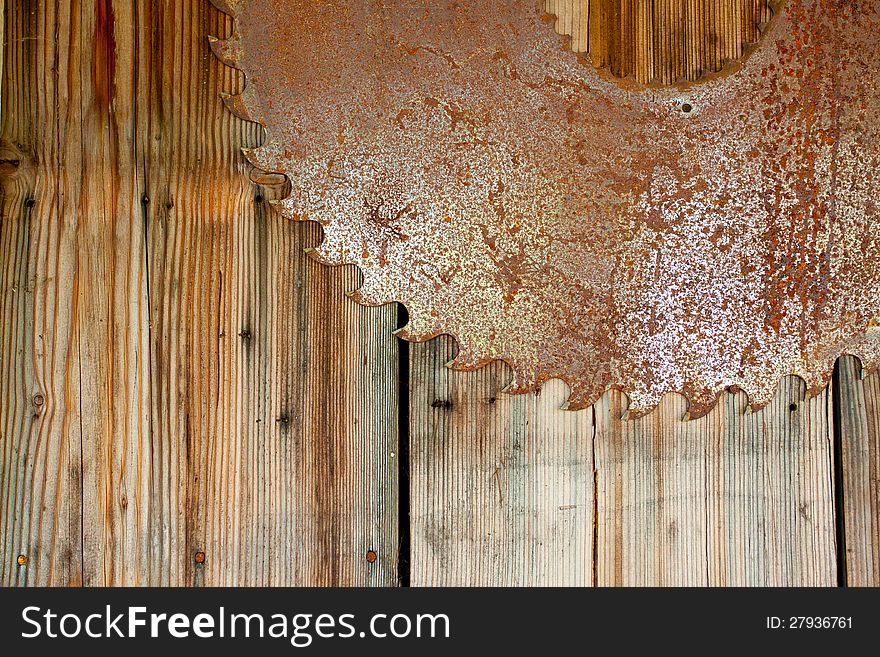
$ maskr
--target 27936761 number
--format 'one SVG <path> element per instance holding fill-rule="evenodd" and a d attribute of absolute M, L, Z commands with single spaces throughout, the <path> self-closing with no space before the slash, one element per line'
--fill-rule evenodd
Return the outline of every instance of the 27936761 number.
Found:
<path fill-rule="evenodd" d="M 766 619 L 766 625 L 767 629 L 821 629 L 825 630 L 842 629 L 853 629 L 852 617 L 822 616 L 792 616 L 788 617 L 768 616 Z"/>

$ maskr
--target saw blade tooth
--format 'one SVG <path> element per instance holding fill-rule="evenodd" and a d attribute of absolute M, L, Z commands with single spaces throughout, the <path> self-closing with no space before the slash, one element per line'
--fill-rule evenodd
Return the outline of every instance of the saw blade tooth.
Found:
<path fill-rule="evenodd" d="M 332 266 L 338 266 L 348 264 L 345 260 L 343 256 L 339 251 L 328 249 L 326 243 L 322 243 L 314 247 L 307 247 L 303 250 L 309 258 L 321 264 Z"/>
<path fill-rule="evenodd" d="M 242 151 L 248 161 L 255 166 L 263 171 L 283 174 L 285 171 L 277 171 L 277 159 L 275 156 L 275 148 L 269 145 L 265 145 L 254 148 L 242 148 Z"/>
<path fill-rule="evenodd" d="M 655 401 L 646 399 L 634 395 L 628 396 L 628 405 L 621 419 L 625 421 L 642 419 L 656 409 L 659 404 L 659 400 Z"/>
<path fill-rule="evenodd" d="M 686 422 L 688 421 L 701 419 L 707 415 L 716 407 L 724 387 L 720 387 L 716 390 L 694 386 L 692 387 L 686 387 L 680 392 L 685 398 L 688 405 L 682 420 Z"/>
<path fill-rule="evenodd" d="M 800 377 L 804 383 L 803 393 L 800 401 L 805 402 L 812 399 L 822 392 L 827 389 L 829 383 L 833 376 L 833 367 L 826 372 L 820 372 L 818 376 L 811 377 L 808 379 L 804 377 Z"/>
<path fill-rule="evenodd" d="M 626 412 L 627 419 L 633 421 L 642 419 L 651 414 L 657 407 L 656 403 L 654 406 L 646 407 L 628 408 Z"/>
<path fill-rule="evenodd" d="M 260 124 L 265 126 L 263 116 L 259 111 L 255 111 L 256 101 L 251 93 L 246 90 L 238 94 L 221 94 L 222 101 L 225 107 L 235 116 L 243 120 Z"/>
<path fill-rule="evenodd" d="M 233 35 L 228 38 L 224 39 L 208 35 L 208 40 L 209 46 L 215 57 L 228 67 L 240 70 L 241 54 L 241 48 L 240 41 L 237 35 Z"/>
<path fill-rule="evenodd" d="M 515 366 L 511 367 L 512 373 L 511 378 L 506 385 L 502 388 L 502 392 L 509 394 L 522 394 L 536 391 L 549 377 L 544 377 L 544 379 L 539 379 L 532 371 L 523 371 Z"/>
<path fill-rule="evenodd" d="M 803 383 L 804 389 L 804 393 L 802 397 L 802 401 L 809 399 L 813 397 L 824 389 L 832 379 L 836 361 L 836 358 L 827 360 L 823 363 L 817 363 L 815 368 L 811 371 L 800 371 L 795 374 Z"/>
<path fill-rule="evenodd" d="M 768 395 L 766 391 L 756 392 L 747 392 L 749 398 L 749 402 L 747 407 L 750 413 L 758 413 L 764 410 L 776 395 L 775 392 Z"/>
<path fill-rule="evenodd" d="M 570 389 L 570 393 L 567 402 L 569 410 L 583 410 L 597 403 L 609 389 L 607 381 L 603 380 L 591 382 L 590 384 L 580 383 L 575 379 L 570 381 L 567 377 L 562 377 Z"/>
<path fill-rule="evenodd" d="M 777 385 L 772 388 L 769 384 L 763 385 L 740 383 L 739 388 L 747 397 L 746 407 L 744 413 L 757 413 L 764 409 L 777 395 L 782 381 L 781 377 L 777 379 Z"/>
<path fill-rule="evenodd" d="M 287 219 L 298 222 L 313 221 L 309 214 L 302 212 L 300 204 L 293 198 L 289 196 L 283 199 L 270 201 L 274 210 Z M 321 223 L 316 221 L 315 223 Z"/>
<path fill-rule="evenodd" d="M 591 407 L 592 404 L 576 400 L 568 399 L 560 406 L 560 410 L 569 411 L 575 412 L 585 410 Z"/>
<path fill-rule="evenodd" d="M 346 295 L 358 303 L 365 306 L 372 307 L 381 306 L 391 301 L 385 298 L 375 286 L 369 286 L 366 281 L 360 288 L 347 292 Z"/>
<path fill-rule="evenodd" d="M 363 295 L 360 290 L 353 290 L 345 292 L 345 295 L 360 305 L 369 306 L 376 304 L 370 304 L 366 298 Z"/>
<path fill-rule="evenodd" d="M 441 334 L 441 332 L 433 318 L 427 317 L 410 303 L 405 300 L 401 301 L 398 299 L 407 311 L 408 319 L 407 323 L 401 328 L 393 332 L 394 335 L 409 342 L 423 342 L 434 338 Z M 367 274 L 365 272 L 365 285 L 369 288 L 369 283 Z"/>
<path fill-rule="evenodd" d="M 393 332 L 393 335 L 409 342 L 423 342 L 431 339 L 437 335 L 431 332 L 421 332 L 416 330 L 411 324 L 408 324 L 403 327 Z"/>
<path fill-rule="evenodd" d="M 492 362 L 492 359 L 482 358 L 475 353 L 471 351 L 460 349 L 458 353 L 451 359 L 444 364 L 446 368 L 458 371 L 474 371 Z"/>
<path fill-rule="evenodd" d="M 880 349 L 872 355 L 868 353 L 865 353 L 861 356 L 854 355 L 858 364 L 859 377 L 863 380 L 869 376 L 876 373 L 880 370 Z"/>
<path fill-rule="evenodd" d="M 715 405 L 713 404 L 709 406 L 700 405 L 698 406 L 689 406 L 689 407 L 682 416 L 681 421 L 686 422 L 699 420 L 709 414 Z"/>

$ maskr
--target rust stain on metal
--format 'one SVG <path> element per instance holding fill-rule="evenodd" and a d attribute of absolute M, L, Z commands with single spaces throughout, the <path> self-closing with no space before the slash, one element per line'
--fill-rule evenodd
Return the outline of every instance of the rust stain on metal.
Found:
<path fill-rule="evenodd" d="M 880 363 L 880 241 L 877 208 L 880 154 L 880 15 L 875 0 L 790 0 L 782 5 L 753 54 L 735 72 L 692 87 L 648 89 L 616 84 L 571 51 L 533 0 L 413 1 L 216 0 L 236 19 L 233 38 L 212 43 L 217 56 L 246 73 L 247 89 L 226 101 L 235 113 L 266 126 L 267 142 L 247 155 L 258 168 L 287 175 L 292 192 L 278 207 L 287 218 L 320 222 L 326 235 L 312 256 L 328 264 L 355 263 L 364 274 L 364 286 L 352 295 L 362 304 L 404 303 L 411 319 L 401 336 L 415 341 L 451 333 L 461 348 L 451 367 L 470 370 L 498 358 L 512 366 L 511 392 L 530 391 L 555 376 L 570 384 L 569 408 L 585 408 L 612 386 L 630 395 L 630 417 L 648 411 L 672 390 L 689 397 L 691 418 L 707 413 L 723 390 L 735 386 L 747 392 L 756 408 L 771 400 L 781 376 L 799 374 L 813 393 L 826 385 L 838 354 L 851 353 L 872 369 Z"/>

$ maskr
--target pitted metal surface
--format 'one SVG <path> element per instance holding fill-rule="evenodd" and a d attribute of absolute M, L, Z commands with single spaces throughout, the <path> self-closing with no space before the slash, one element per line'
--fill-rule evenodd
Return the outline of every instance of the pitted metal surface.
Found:
<path fill-rule="evenodd" d="M 641 89 L 619 85 L 568 50 L 534 0 L 386 0 L 380 3 L 354 0 L 215 0 L 236 19 L 233 38 L 213 43 L 217 56 L 246 73 L 247 89 L 227 102 L 234 112 L 266 126 L 266 143 L 247 154 L 256 167 L 287 174 L 293 190 L 278 208 L 288 218 L 322 223 L 326 238 L 311 256 L 329 264 L 355 263 L 364 274 L 364 286 L 353 296 L 363 304 L 404 303 L 410 315 L 403 337 L 418 341 L 448 332 L 461 347 L 452 367 L 467 369 L 501 358 L 513 368 L 512 392 L 529 391 L 555 376 L 571 387 L 569 408 L 583 408 L 612 386 L 629 394 L 632 415 L 648 411 L 670 390 L 687 394 L 693 418 L 707 412 L 724 389 L 737 385 L 757 407 L 769 402 L 782 375 L 799 374 L 813 393 L 825 385 L 839 354 L 855 354 L 868 369 L 880 364 L 880 222 L 876 205 L 880 174 L 880 5 L 873 0 L 789 0 L 781 6 L 759 45 L 738 71 L 691 88 Z"/>

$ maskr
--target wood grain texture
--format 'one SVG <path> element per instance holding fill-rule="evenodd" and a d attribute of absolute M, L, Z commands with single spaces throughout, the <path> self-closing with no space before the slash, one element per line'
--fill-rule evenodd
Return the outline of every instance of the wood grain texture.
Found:
<path fill-rule="evenodd" d="M 0 575 L 4 584 L 74 584 L 82 582 L 82 461 L 81 380 L 85 375 L 80 364 L 80 287 L 82 283 L 77 264 L 83 253 L 76 232 L 76 206 L 83 189 L 82 149 L 78 92 L 60 80 L 55 71 L 64 70 L 77 77 L 80 65 L 68 44 L 79 41 L 67 14 L 56 15 L 56 7 L 16 7 L 10 2 L 6 8 L 0 185 L 2 192 L 2 225 L 0 229 L 0 292 L 2 299 L 0 326 L 0 427 L 3 460 L 0 466 L 0 510 L 2 514 L 2 556 Z M 53 38 L 46 38 L 47 26 L 65 21 L 68 27 Z M 18 554 L 27 559 L 25 567 L 17 564 Z M 62 172 L 62 161 L 71 168 Z"/>
<path fill-rule="evenodd" d="M 618 393 L 608 393 L 596 407 L 597 427 L 598 516 L 597 582 L 604 585 L 731 586 L 832 586 L 836 584 L 835 522 L 832 483 L 833 458 L 831 441 L 833 416 L 829 391 L 804 402 L 805 387 L 799 379 L 782 380 L 776 399 L 760 412 L 747 412 L 745 395 L 725 394 L 711 414 L 699 420 L 682 422 L 687 402 L 678 395 L 667 395 L 658 411 L 636 421 L 619 421 L 626 400 Z"/>
<path fill-rule="evenodd" d="M 655 0 L 648 2 L 637 0 L 544 0 L 544 11 L 557 17 L 556 31 L 571 37 L 571 50 L 585 53 L 595 67 L 609 69 L 617 78 L 631 78 L 642 84 L 670 85 L 675 83 L 696 81 L 705 75 L 721 71 L 731 62 L 741 59 L 751 45 L 759 41 L 763 27 L 773 16 L 772 6 L 777 3 L 766 0 Z"/>
<path fill-rule="evenodd" d="M 875 373 L 862 379 L 863 372 L 857 360 L 850 356 L 839 360 L 835 386 L 838 397 L 840 436 L 840 498 L 842 502 L 843 541 L 846 547 L 844 564 L 847 586 L 880 586 L 880 374 Z"/>
<path fill-rule="evenodd" d="M 259 143 L 261 131 L 226 112 L 217 98 L 242 82 L 209 54 L 205 37 L 227 35 L 231 24 L 205 0 L 59 3 L 1 0 L 3 38 L 0 137 L 0 585 L 254 585 L 258 584 L 393 585 L 398 583 L 399 359 L 395 307 L 362 308 L 343 296 L 359 282 L 355 270 L 320 267 L 301 252 L 319 240 L 318 228 L 280 221 L 267 203 L 283 194 L 283 179 L 250 170 L 239 149 Z M 418 585 L 655 585 L 834 585 L 837 576 L 835 529 L 845 543 L 844 575 L 849 585 L 880 585 L 880 375 L 861 380 L 856 362 L 842 359 L 833 390 L 804 403 L 802 382 L 786 379 L 770 408 L 746 414 L 743 395 L 727 395 L 707 418 L 683 424 L 684 399 L 669 395 L 655 414 L 636 421 L 620 421 L 625 399 L 611 392 L 591 409 L 575 413 L 559 410 L 567 392 L 559 381 L 548 382 L 538 395 L 511 397 L 500 392 L 509 374 L 500 363 L 467 375 L 444 368 L 455 347 L 444 338 L 411 346 L 409 380 L 411 583 Z M 657 27 L 675 3 L 620 2 L 621 29 L 636 49 L 608 31 L 610 3 L 577 19 L 581 0 L 568 0 L 564 29 L 607 45 L 639 77 L 692 75 L 691 63 L 709 61 L 705 41 L 684 43 Z M 695 33 L 713 14 L 686 14 Z M 836 527 L 835 494 L 842 513 Z"/>
<path fill-rule="evenodd" d="M 592 582 L 593 548 L 591 541 L 594 511 L 593 414 L 558 411 L 566 397 L 565 386 L 553 380 L 537 394 L 510 396 L 500 392 L 510 373 L 499 362 L 466 376 L 443 367 L 455 352 L 450 339 L 440 338 L 411 348 L 412 368 L 410 406 L 411 581 L 412 585 L 520 586 L 527 585 L 588 585 Z"/>
<path fill-rule="evenodd" d="M 259 144 L 259 127 L 239 121 L 222 107 L 220 91 L 234 91 L 240 79 L 209 54 L 207 35 L 225 35 L 231 22 L 204 0 L 125 3 L 100 0 L 72 5 L 17 0 L 6 7 L 3 96 L 2 226 L 0 230 L 0 422 L 3 584 L 147 584 L 166 585 L 335 584 L 388 585 L 397 583 L 397 356 L 396 308 L 362 309 L 343 295 L 357 286 L 357 272 L 318 266 L 302 252 L 319 239 L 316 228 L 284 222 L 267 211 L 267 200 L 280 193 L 276 177 L 262 175 L 254 185 L 239 148 Z M 374 564 L 365 560 L 368 549 L 379 554 Z"/>
<path fill-rule="evenodd" d="M 682 423 L 687 404 L 681 396 L 668 395 L 655 413 L 635 421 L 620 420 L 626 401 L 619 393 L 608 393 L 592 409 L 575 412 L 560 410 L 567 393 L 559 381 L 548 382 L 538 395 L 512 397 L 499 392 L 509 375 L 499 364 L 474 373 L 453 373 L 442 366 L 455 352 L 448 339 L 413 346 L 411 378 L 411 452 L 412 584 L 417 585 L 714 585 L 834 585 L 837 579 L 831 437 L 833 419 L 830 392 L 803 402 L 804 386 L 798 378 L 782 381 L 777 399 L 763 411 L 745 413 L 745 396 L 728 394 L 707 418 Z"/>

